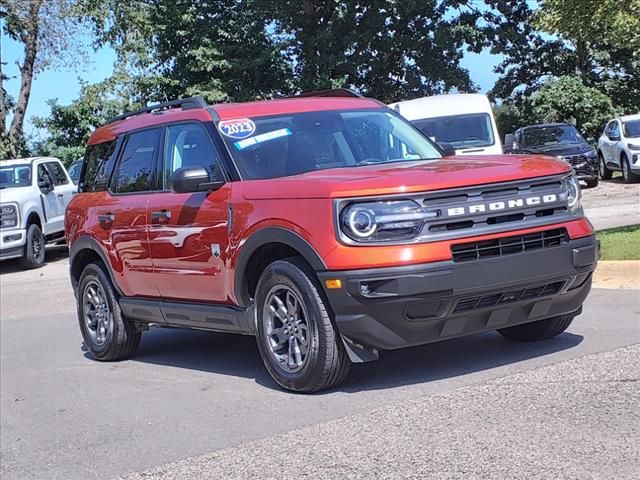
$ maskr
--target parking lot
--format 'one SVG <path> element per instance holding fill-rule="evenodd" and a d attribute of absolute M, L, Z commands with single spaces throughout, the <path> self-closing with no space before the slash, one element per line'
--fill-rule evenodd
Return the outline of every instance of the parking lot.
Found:
<path fill-rule="evenodd" d="M 250 478 L 258 474 L 265 478 L 404 478 L 429 476 L 428 464 L 444 478 L 551 478 L 558 468 L 566 468 L 564 478 L 631 478 L 640 466 L 640 431 L 631 427 L 640 421 L 640 385 L 637 347 L 624 348 L 640 343 L 640 291 L 593 289 L 582 314 L 564 335 L 546 342 L 531 344 L 511 343 L 493 332 L 423 347 L 384 353 L 379 362 L 356 365 L 344 384 L 336 390 L 316 395 L 295 395 L 279 390 L 265 371 L 252 337 L 155 328 L 144 334 L 139 352 L 130 360 L 118 363 L 95 363 L 84 351 L 77 321 L 65 247 L 50 250 L 47 265 L 39 270 L 21 271 L 16 262 L 0 263 L 1 444 L 3 480 L 32 479 L 152 478 Z M 636 222 L 639 188 L 615 180 L 585 192 L 585 208 L 598 228 Z M 395 458 L 408 471 L 394 470 Z"/>

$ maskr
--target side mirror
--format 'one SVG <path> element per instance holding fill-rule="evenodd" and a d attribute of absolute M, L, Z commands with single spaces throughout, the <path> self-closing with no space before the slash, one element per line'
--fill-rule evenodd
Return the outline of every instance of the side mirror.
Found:
<path fill-rule="evenodd" d="M 454 156 L 456 153 L 455 148 L 450 143 L 444 142 L 439 142 L 438 145 L 440 147 L 441 153 L 444 157 Z"/>
<path fill-rule="evenodd" d="M 52 191 L 53 189 L 52 183 L 49 177 L 45 175 L 45 177 L 38 180 L 38 186 L 42 193 L 46 194 Z"/>
<path fill-rule="evenodd" d="M 513 151 L 514 149 L 514 135 L 511 133 L 505 135 L 504 140 L 503 150 L 505 153 L 509 153 Z"/>
<path fill-rule="evenodd" d="M 589 137 L 585 140 L 587 140 L 587 143 L 592 144 L 592 145 L 597 143 L 596 142 L 596 141 L 594 137 Z"/>
<path fill-rule="evenodd" d="M 177 193 L 190 193 L 202 191 L 211 191 L 216 190 L 223 186 L 225 182 L 223 181 L 212 181 L 210 175 L 204 167 L 187 167 L 176 170 L 171 177 L 171 189 Z"/>

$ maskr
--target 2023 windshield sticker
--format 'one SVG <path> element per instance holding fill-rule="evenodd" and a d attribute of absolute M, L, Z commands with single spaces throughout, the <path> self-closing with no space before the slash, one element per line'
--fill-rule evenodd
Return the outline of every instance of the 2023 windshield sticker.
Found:
<path fill-rule="evenodd" d="M 237 150 L 242 150 L 251 146 L 271 140 L 283 137 L 292 135 L 292 131 L 286 127 L 281 129 L 275 130 L 268 132 L 249 138 L 235 142 L 234 141 L 234 145 Z"/>
<path fill-rule="evenodd" d="M 225 136 L 236 140 L 248 138 L 255 132 L 256 127 L 254 122 L 250 119 L 246 118 L 238 119 L 227 120 L 219 122 L 218 127 L 219 131 Z"/>

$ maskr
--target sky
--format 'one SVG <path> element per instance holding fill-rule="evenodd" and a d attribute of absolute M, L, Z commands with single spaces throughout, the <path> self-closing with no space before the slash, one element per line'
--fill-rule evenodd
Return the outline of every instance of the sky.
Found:
<path fill-rule="evenodd" d="M 47 101 L 51 99 L 57 99 L 62 104 L 68 104 L 79 95 L 80 87 L 80 82 L 96 83 L 110 76 L 113 70 L 113 65 L 116 59 L 115 53 L 111 48 L 105 47 L 89 55 L 89 61 L 74 70 L 60 67 L 47 70 L 39 74 L 33 82 L 30 100 L 27 112 L 27 121 L 25 125 L 25 132 L 27 136 L 38 135 L 30 120 L 34 117 L 41 116 L 47 116 L 50 110 Z M 493 67 L 499 63 L 501 57 L 490 54 L 487 50 L 479 54 L 466 53 L 461 65 L 469 70 L 472 81 L 479 86 L 481 92 L 487 92 L 493 85 L 497 77 L 493 72 Z M 5 88 L 12 96 L 16 97 L 19 90 L 19 73 L 16 62 L 22 58 L 21 45 L 3 35 L 0 39 L 2 51 L 2 59 L 6 64 L 3 69 L 10 78 L 5 84 Z"/>

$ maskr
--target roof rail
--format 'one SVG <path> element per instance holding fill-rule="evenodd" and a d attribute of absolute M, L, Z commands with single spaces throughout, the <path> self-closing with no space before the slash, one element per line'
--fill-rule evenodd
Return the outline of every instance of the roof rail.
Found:
<path fill-rule="evenodd" d="M 185 98 L 163 103 L 152 105 L 132 112 L 128 112 L 117 116 L 110 119 L 107 123 L 108 124 L 128 118 L 136 115 L 153 112 L 154 111 L 180 107 L 185 110 L 200 108 L 206 108 L 208 105 L 202 96 L 195 96 L 193 97 Z"/>
<path fill-rule="evenodd" d="M 329 89 L 314 91 L 304 92 L 287 98 L 312 97 L 354 97 L 361 98 L 363 96 L 350 89 L 344 88 L 338 88 L 336 89 Z"/>

